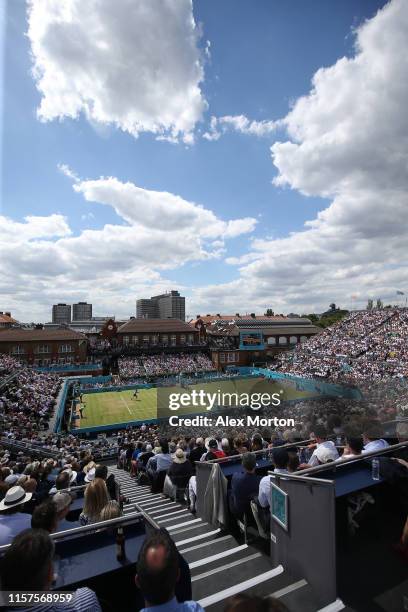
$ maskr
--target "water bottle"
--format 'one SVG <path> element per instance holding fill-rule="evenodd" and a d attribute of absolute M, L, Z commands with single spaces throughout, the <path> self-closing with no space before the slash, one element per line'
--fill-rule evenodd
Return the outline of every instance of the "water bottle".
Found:
<path fill-rule="evenodd" d="M 376 481 L 379 481 L 380 479 L 379 466 L 379 459 L 375 458 L 372 461 L 372 479 Z"/>

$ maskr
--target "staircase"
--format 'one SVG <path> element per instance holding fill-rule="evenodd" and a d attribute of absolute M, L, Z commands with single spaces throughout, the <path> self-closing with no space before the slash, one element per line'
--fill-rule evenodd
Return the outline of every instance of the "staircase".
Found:
<path fill-rule="evenodd" d="M 269 557 L 248 544 L 239 544 L 236 539 L 192 514 L 185 505 L 172 501 L 160 494 L 151 494 L 149 486 L 139 486 L 129 473 L 110 465 L 109 470 L 120 484 L 122 493 L 130 500 L 124 507 L 124 514 L 140 510 L 153 519 L 159 526 L 167 529 L 181 554 L 189 565 L 192 583 L 193 597 L 207 612 L 221 612 L 224 608 L 226 599 L 239 593 L 245 593 L 264 597 L 271 596 L 277 598 L 285 604 L 291 612 L 315 612 L 319 609 L 312 591 L 306 580 L 296 580 L 286 572 L 282 566 L 272 567 Z M 340 601 L 338 607 L 329 608 L 333 611 L 344 609 Z"/>

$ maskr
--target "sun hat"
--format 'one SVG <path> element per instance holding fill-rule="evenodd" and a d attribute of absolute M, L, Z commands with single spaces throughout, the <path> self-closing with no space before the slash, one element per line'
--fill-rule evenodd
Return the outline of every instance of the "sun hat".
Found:
<path fill-rule="evenodd" d="M 338 457 L 335 447 L 331 448 L 323 446 L 318 446 L 320 447 L 317 447 L 314 453 L 316 458 L 318 459 L 320 463 L 327 463 L 333 461 L 335 461 Z"/>
<path fill-rule="evenodd" d="M 96 471 L 95 467 L 92 467 L 87 473 L 84 479 L 86 483 L 87 482 L 88 483 L 94 480 Z"/>
<path fill-rule="evenodd" d="M 186 460 L 186 456 L 184 452 L 181 448 L 178 448 L 175 453 L 175 455 L 173 461 L 176 463 L 181 464 L 185 462 Z"/>
<path fill-rule="evenodd" d="M 70 494 L 66 492 L 60 491 L 58 491 L 53 497 L 52 499 L 54 503 L 55 503 L 57 508 L 57 512 L 60 512 L 66 509 L 72 502 L 72 498 Z"/>
<path fill-rule="evenodd" d="M 11 487 L 15 485 L 19 479 L 20 476 L 17 474 L 10 474 L 5 478 L 4 482 Z"/>
<path fill-rule="evenodd" d="M 77 473 L 76 471 L 71 469 L 72 468 L 67 468 L 63 470 L 62 473 L 66 473 L 69 475 L 70 483 L 71 484 L 75 481 L 77 477 Z"/>
<path fill-rule="evenodd" d="M 6 493 L 5 497 L 0 503 L 0 512 L 22 504 L 26 502 L 31 499 L 33 493 L 26 493 L 22 487 L 18 486 L 12 486 Z"/>

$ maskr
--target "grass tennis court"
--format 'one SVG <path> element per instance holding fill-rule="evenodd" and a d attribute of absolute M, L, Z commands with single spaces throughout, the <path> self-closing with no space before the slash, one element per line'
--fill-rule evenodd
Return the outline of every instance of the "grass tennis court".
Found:
<path fill-rule="evenodd" d="M 203 390 L 207 393 L 256 393 L 278 393 L 283 389 L 282 400 L 291 400 L 312 397 L 311 393 L 299 390 L 292 384 L 273 381 L 269 379 L 251 377 L 246 379 L 217 380 L 213 382 L 198 383 L 184 388 L 180 385 L 163 388 L 139 389 L 137 400 L 133 398 L 134 390 L 112 391 L 83 394 L 84 409 L 83 414 L 84 418 L 79 421 L 78 428 L 84 428 L 138 421 L 146 421 L 158 418 L 158 411 L 160 416 L 176 414 L 192 414 L 209 413 L 203 408 L 185 406 L 174 412 L 168 411 L 168 397 L 170 393 L 179 393 Z"/>

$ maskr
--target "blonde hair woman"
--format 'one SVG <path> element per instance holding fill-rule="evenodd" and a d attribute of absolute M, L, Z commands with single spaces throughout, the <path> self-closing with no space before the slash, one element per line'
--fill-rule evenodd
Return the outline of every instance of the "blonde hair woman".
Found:
<path fill-rule="evenodd" d="M 96 478 L 90 482 L 85 489 L 84 504 L 83 510 L 79 518 L 80 526 L 91 524 L 101 520 L 100 515 L 103 508 L 107 505 L 110 499 L 104 479 Z"/>

